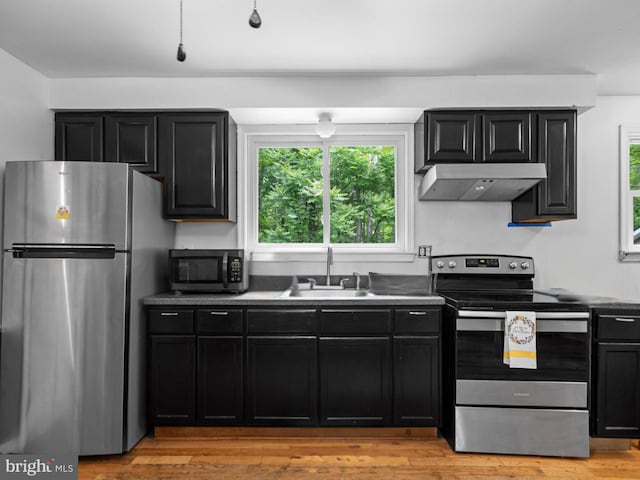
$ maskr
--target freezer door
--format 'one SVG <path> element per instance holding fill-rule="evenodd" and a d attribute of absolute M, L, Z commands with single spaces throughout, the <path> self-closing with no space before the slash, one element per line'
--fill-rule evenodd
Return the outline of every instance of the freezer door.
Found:
<path fill-rule="evenodd" d="M 129 250 L 128 212 L 130 175 L 127 165 L 111 163 L 41 161 L 43 162 L 7 162 L 5 177 L 4 248 L 10 248 L 15 243 L 115 244 L 118 250 Z"/>
<path fill-rule="evenodd" d="M 118 253 L 112 258 L 14 258 L 13 253 L 4 253 L 2 341 L 0 371 L 0 453 L 70 453 L 83 455 L 123 453 L 123 441 L 126 304 L 126 275 L 130 254 Z"/>

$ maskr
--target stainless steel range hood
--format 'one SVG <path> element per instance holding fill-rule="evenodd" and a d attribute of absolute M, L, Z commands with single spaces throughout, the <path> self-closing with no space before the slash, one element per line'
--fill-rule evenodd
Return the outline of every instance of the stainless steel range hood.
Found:
<path fill-rule="evenodd" d="M 419 200 L 464 201 L 511 201 L 538 183 L 546 178 L 546 168 L 544 163 L 504 163 L 500 164 L 478 163 L 471 164 L 437 164 L 429 169 L 422 180 L 419 189 Z"/>

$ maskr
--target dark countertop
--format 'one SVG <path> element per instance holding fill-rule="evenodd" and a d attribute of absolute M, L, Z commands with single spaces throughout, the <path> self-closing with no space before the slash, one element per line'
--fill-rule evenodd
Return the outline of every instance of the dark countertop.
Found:
<path fill-rule="evenodd" d="M 438 295 L 418 296 L 388 295 L 381 295 L 357 297 L 321 298 L 281 297 L 283 291 L 251 291 L 240 294 L 176 294 L 168 292 L 144 298 L 144 305 L 151 306 L 173 306 L 177 305 L 192 306 L 209 306 L 213 305 L 236 306 L 254 305 L 285 306 L 310 305 L 349 306 L 422 305 L 426 306 L 443 305 L 445 300 Z"/>

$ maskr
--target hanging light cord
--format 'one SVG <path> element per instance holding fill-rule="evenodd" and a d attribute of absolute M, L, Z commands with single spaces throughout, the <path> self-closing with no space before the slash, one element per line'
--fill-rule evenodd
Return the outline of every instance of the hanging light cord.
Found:
<path fill-rule="evenodd" d="M 179 29 L 179 43 L 182 44 L 183 42 L 183 0 L 180 0 L 179 9 L 180 22 Z"/>

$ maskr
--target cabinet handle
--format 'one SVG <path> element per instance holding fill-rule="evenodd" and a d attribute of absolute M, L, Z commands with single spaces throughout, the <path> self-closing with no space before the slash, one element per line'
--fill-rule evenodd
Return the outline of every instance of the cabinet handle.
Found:
<path fill-rule="evenodd" d="M 178 313 L 176 312 L 161 312 L 160 315 L 163 316 L 178 316 Z"/>
<path fill-rule="evenodd" d="M 636 319 L 630 318 L 625 318 L 617 317 L 616 316 L 615 321 L 619 322 L 634 323 Z"/>
<path fill-rule="evenodd" d="M 209 315 L 220 316 L 227 316 L 229 313 L 225 311 L 213 311 L 209 313 L 211 314 Z"/>
<path fill-rule="evenodd" d="M 409 315 L 420 316 L 426 316 L 427 314 L 427 312 L 414 311 L 410 311 L 409 314 Z"/>

